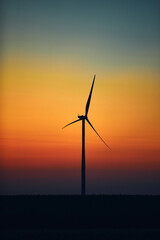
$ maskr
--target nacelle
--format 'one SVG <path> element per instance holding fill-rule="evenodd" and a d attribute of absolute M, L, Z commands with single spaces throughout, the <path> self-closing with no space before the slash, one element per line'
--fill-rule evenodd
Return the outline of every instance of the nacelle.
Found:
<path fill-rule="evenodd" d="M 86 117 L 82 115 L 78 115 L 78 118 L 81 119 L 85 119 Z"/>

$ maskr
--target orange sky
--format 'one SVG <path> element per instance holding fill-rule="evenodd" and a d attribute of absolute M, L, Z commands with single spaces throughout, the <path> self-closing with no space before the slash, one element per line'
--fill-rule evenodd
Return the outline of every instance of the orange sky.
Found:
<path fill-rule="evenodd" d="M 84 114 L 85 106 L 90 89 L 93 75 L 87 73 L 81 66 L 78 71 L 77 67 L 56 63 L 45 63 L 41 61 L 35 63 L 22 59 L 12 59 L 4 61 L 2 72 L 3 79 L 2 86 L 2 125 L 1 146 L 4 159 L 2 163 L 4 167 L 35 166 L 39 167 L 44 166 L 55 166 L 65 162 L 66 166 L 80 158 L 81 146 L 81 122 L 62 130 L 62 127 L 69 122 L 76 119 L 78 114 Z M 89 126 L 86 127 L 86 149 L 89 159 L 93 157 L 98 151 L 102 159 L 112 158 L 113 163 L 119 161 L 116 155 L 117 151 L 130 162 L 134 152 L 144 152 L 143 158 L 149 161 L 148 156 L 145 152 L 147 150 L 158 152 L 160 149 L 160 128 L 159 124 L 160 116 L 159 105 L 160 101 L 159 94 L 159 73 L 146 72 L 142 69 L 130 69 L 124 72 L 120 71 L 115 73 L 107 72 L 97 73 L 89 114 L 89 119 L 101 136 L 102 136 L 112 149 L 111 153 L 97 137 Z M 23 157 L 23 162 L 19 162 Z"/>

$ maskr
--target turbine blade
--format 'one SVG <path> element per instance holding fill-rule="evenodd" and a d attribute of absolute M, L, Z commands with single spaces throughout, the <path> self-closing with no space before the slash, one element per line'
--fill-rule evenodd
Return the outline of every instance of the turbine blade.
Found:
<path fill-rule="evenodd" d="M 68 126 L 72 124 L 81 120 L 82 119 L 77 119 L 79 120 L 76 120 L 68 124 L 61 129 L 63 129 Z"/>
<path fill-rule="evenodd" d="M 87 116 L 90 104 L 92 93 L 93 88 L 96 75 L 94 75 L 94 76 L 91 88 L 89 96 L 87 102 L 86 107 L 85 116 Z"/>
<path fill-rule="evenodd" d="M 111 150 L 111 149 L 100 136 L 94 128 L 88 119 L 86 119 L 89 124 L 99 137 L 107 147 Z"/>

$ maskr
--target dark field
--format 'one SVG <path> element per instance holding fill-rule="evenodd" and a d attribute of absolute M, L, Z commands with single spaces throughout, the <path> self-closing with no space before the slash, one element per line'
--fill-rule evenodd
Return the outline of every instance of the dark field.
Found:
<path fill-rule="evenodd" d="M 0 208 L 1 222 L 0 226 L 1 234 L 0 239 L 80 239 L 143 239 L 160 239 L 160 196 L 128 196 L 118 195 L 112 196 L 96 195 L 83 197 L 79 196 L 54 196 L 51 195 L 47 196 L 0 196 Z"/>

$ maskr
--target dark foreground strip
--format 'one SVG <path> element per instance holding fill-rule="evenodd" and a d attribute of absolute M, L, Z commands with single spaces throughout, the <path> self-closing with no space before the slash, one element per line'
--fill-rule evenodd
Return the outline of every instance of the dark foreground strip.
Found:
<path fill-rule="evenodd" d="M 16 229 L 18 228 L 23 229 L 55 228 L 90 229 L 112 229 L 160 229 L 160 196 L 88 196 L 84 197 L 78 196 L 0 196 L 0 210 L 1 220 L 0 229 Z"/>

